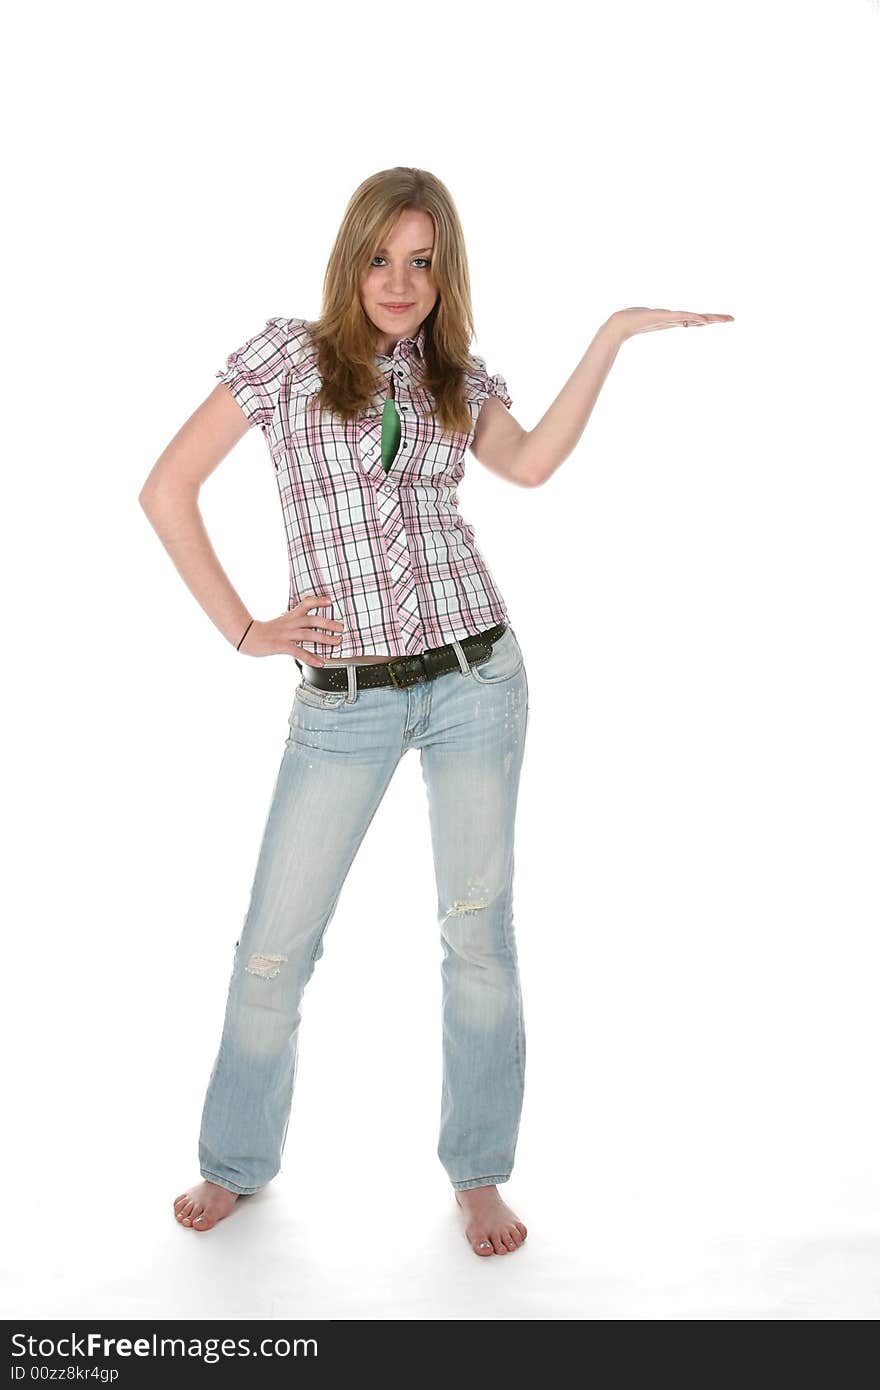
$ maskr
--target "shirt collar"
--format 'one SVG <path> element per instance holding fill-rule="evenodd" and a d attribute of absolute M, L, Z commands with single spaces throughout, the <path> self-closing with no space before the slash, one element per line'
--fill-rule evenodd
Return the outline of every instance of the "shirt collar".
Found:
<path fill-rule="evenodd" d="M 381 363 L 386 363 L 409 358 L 413 356 L 419 359 L 423 359 L 426 334 L 424 321 L 420 326 L 416 337 L 401 338 L 396 344 L 392 355 L 376 354 L 376 360 Z"/>

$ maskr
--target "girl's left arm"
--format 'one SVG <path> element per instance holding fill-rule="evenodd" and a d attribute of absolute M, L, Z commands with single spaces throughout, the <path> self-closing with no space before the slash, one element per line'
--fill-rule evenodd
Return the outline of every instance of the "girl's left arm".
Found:
<path fill-rule="evenodd" d="M 497 407 L 490 412 L 484 407 L 480 418 L 487 415 L 481 439 L 473 441 L 472 452 L 494 470 L 525 486 L 538 486 L 546 481 L 567 458 L 578 444 L 599 394 L 622 343 L 635 334 L 678 326 L 704 326 L 713 322 L 734 321 L 731 315 L 634 307 L 616 311 L 601 325 L 580 362 L 538 424 L 529 431 L 517 426 L 499 401 L 487 401 L 486 405 Z"/>

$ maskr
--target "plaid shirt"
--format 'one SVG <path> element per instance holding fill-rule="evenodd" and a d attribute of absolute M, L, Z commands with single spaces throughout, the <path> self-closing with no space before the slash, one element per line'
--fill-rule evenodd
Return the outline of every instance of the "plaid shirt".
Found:
<path fill-rule="evenodd" d="M 345 623 L 340 642 L 302 641 L 303 650 L 318 656 L 347 658 L 388 653 L 411 655 L 481 631 L 508 619 L 505 604 L 474 541 L 473 528 L 459 515 L 456 491 L 483 401 L 491 394 L 512 405 L 503 376 L 487 374 L 484 359 L 472 355 L 464 380 L 472 424 L 469 432 L 443 432 L 433 413 L 434 398 L 420 386 L 426 330 L 422 324 L 415 338 L 399 339 L 391 356 L 376 354 L 376 367 L 387 378 L 394 373 L 394 394 L 401 421 L 400 444 L 387 474 L 381 458 L 381 430 L 385 391 L 378 392 L 356 420 L 344 421 L 315 407 L 321 379 L 303 318 L 267 319 L 266 327 L 231 354 L 217 377 L 228 385 L 250 424 L 262 428 L 273 462 L 285 523 L 290 566 L 289 610 L 309 594 L 330 594 L 333 605 L 314 605 L 316 613 Z"/>

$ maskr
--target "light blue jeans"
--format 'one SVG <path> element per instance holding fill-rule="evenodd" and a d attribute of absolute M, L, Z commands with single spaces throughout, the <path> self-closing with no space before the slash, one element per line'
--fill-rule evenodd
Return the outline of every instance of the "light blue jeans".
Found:
<path fill-rule="evenodd" d="M 255 1193 L 278 1173 L 287 1136 L 297 1069 L 301 1001 L 352 862 L 404 752 L 418 747 L 427 790 L 442 939 L 442 1016 L 443 1070 L 438 1155 L 454 1189 L 507 1182 L 513 1167 L 524 1090 L 525 1032 L 513 921 L 515 812 L 528 716 L 528 685 L 522 651 L 509 625 L 488 658 L 470 668 L 460 643 L 455 643 L 460 669 L 401 690 L 392 686 L 359 690 L 355 665 L 348 666 L 348 691 L 326 692 L 303 680 L 296 692 L 242 933 L 237 943 L 221 1041 L 206 1093 L 199 1142 L 201 1176 L 239 1194 Z"/>

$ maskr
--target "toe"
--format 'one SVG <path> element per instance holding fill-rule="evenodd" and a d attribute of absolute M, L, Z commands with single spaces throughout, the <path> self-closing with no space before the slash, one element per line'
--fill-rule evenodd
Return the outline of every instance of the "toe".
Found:
<path fill-rule="evenodd" d="M 495 1252 L 492 1242 L 487 1236 L 480 1236 L 472 1241 L 473 1247 L 476 1253 L 481 1256 L 492 1256 Z"/>
<path fill-rule="evenodd" d="M 502 1240 L 500 1234 L 492 1233 L 491 1238 L 496 1254 L 508 1254 L 507 1249 Z"/>
<path fill-rule="evenodd" d="M 527 1237 L 527 1229 L 524 1223 L 517 1221 L 515 1224 L 523 1240 Z"/>
<path fill-rule="evenodd" d="M 205 1230 L 209 1229 L 215 1224 L 204 1210 L 195 1216 L 192 1223 L 194 1229 Z"/>

